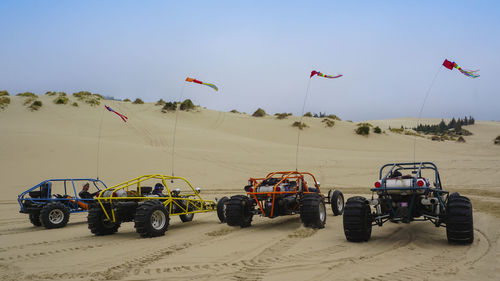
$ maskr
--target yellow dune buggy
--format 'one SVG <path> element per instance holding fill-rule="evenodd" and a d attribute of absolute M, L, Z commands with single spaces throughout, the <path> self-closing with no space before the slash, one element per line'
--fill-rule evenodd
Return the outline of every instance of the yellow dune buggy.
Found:
<path fill-rule="evenodd" d="M 164 235 L 168 228 L 171 216 L 178 215 L 183 222 L 191 221 L 196 213 L 217 211 L 217 205 L 215 201 L 205 200 L 200 196 L 200 189 L 193 187 L 186 178 L 155 174 L 141 176 L 113 186 L 103 190 L 96 196 L 96 202 L 90 207 L 88 215 L 88 227 L 94 235 L 107 235 L 116 233 L 122 222 L 134 221 L 136 231 L 143 237 L 155 237 Z M 180 187 L 190 190 L 186 193 L 182 193 Z M 167 184 L 169 180 L 172 187 Z M 176 188 L 173 188 L 174 182 Z"/>

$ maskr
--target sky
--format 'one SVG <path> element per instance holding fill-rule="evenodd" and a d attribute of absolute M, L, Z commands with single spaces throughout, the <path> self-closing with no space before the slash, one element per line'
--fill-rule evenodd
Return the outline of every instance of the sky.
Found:
<path fill-rule="evenodd" d="M 209 109 L 228 111 L 233 109 L 250 113 L 261 107 L 269 113 L 284 112 L 300 114 L 309 81 L 309 94 L 304 111 L 336 114 L 343 119 L 356 121 L 418 116 L 427 91 L 429 95 L 423 108 L 422 117 L 447 118 L 472 115 L 477 120 L 500 120 L 500 87 L 497 79 L 500 75 L 500 1 L 49 1 L 1 0 L 0 5 L 0 90 L 6 89 L 11 95 L 28 91 L 40 94 L 50 91 L 63 91 L 69 93 L 85 90 L 122 99 L 139 97 L 146 101 L 179 100 L 180 94 Z M 466 69 L 480 69 L 480 77 L 472 80 L 456 70 L 450 71 L 440 66 L 446 57 Z M 184 82 L 187 76 L 218 85 L 219 93 L 203 86 Z M 308 78 L 312 69 L 328 74 L 344 74 L 340 79 Z"/>

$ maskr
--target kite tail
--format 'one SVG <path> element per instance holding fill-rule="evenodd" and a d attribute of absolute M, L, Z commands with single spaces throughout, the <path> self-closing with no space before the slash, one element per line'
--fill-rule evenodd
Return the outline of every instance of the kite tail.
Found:
<path fill-rule="evenodd" d="M 218 88 L 213 84 L 202 82 L 202 84 L 210 87 L 216 91 L 218 91 Z"/>
<path fill-rule="evenodd" d="M 458 65 L 454 67 L 456 68 L 463 74 L 467 76 L 472 78 L 476 78 L 480 76 L 480 75 L 475 73 L 479 71 L 480 70 L 474 70 L 476 71 L 471 70 L 467 70 L 460 68 Z"/>

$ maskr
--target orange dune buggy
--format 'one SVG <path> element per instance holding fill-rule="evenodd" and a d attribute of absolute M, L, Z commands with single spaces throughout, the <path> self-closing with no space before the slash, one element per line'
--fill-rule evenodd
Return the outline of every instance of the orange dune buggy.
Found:
<path fill-rule="evenodd" d="M 259 215 L 271 218 L 287 215 L 300 214 L 301 220 L 306 227 L 319 228 L 323 228 L 326 222 L 326 211 L 325 204 L 331 204 L 334 215 L 342 215 L 344 207 L 344 198 L 342 193 L 337 190 L 334 191 L 330 190 L 326 196 L 321 193 L 320 188 L 320 184 L 311 172 L 288 171 L 286 172 L 275 172 L 269 173 L 265 178 L 249 178 L 249 184 L 244 188 L 248 195 L 236 195 L 229 198 L 225 197 L 220 200 L 221 206 L 219 213 L 224 216 L 228 225 L 233 226 L 247 227 L 251 225 L 253 215 Z"/>

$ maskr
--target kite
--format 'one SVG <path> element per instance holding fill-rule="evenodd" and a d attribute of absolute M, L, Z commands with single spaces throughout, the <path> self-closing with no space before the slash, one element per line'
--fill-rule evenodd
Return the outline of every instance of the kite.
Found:
<path fill-rule="evenodd" d="M 313 70 L 312 72 L 311 70 L 310 78 L 311 78 L 315 75 L 317 75 L 321 77 L 333 79 L 331 78 L 338 78 L 344 76 L 341 74 L 334 76 L 330 75 L 326 75 L 318 71 Z"/>
<path fill-rule="evenodd" d="M 113 112 L 119 116 L 125 123 L 127 121 L 125 120 L 129 118 L 117 112 L 111 108 L 106 105 L 105 106 L 105 107 L 108 111 Z"/>
<path fill-rule="evenodd" d="M 450 70 L 454 70 L 452 69 L 454 68 L 458 69 L 461 73 L 467 76 L 472 78 L 476 78 L 480 76 L 480 75 L 475 73 L 479 71 L 480 70 L 471 71 L 473 70 L 467 70 L 463 69 L 454 62 L 448 61 L 446 58 L 444 62 L 443 61 L 443 66 Z"/>
<path fill-rule="evenodd" d="M 209 87 L 210 87 L 216 91 L 218 91 L 218 88 L 213 84 L 207 83 L 197 80 L 193 78 L 187 77 L 185 81 L 205 85 Z"/>

